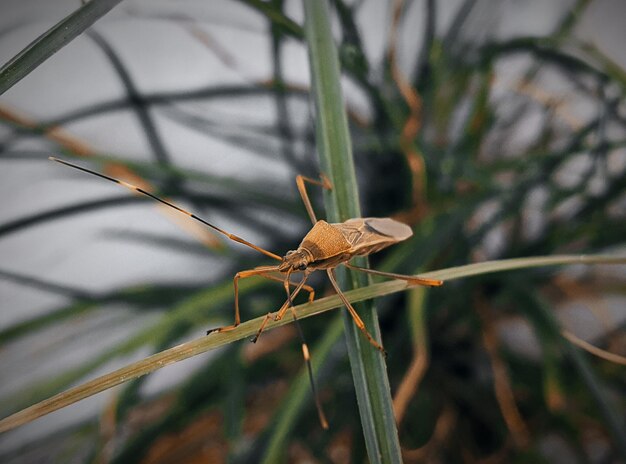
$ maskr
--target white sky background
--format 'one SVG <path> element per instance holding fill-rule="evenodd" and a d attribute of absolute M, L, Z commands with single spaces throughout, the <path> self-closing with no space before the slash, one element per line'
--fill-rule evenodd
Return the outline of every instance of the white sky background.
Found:
<path fill-rule="evenodd" d="M 233 83 L 242 84 L 269 79 L 272 71 L 266 21 L 238 1 L 150 1 L 126 0 L 94 26 L 116 50 L 142 93 L 172 91 Z M 221 264 L 207 255 L 195 257 L 103 237 L 106 230 L 147 231 L 193 241 L 192 237 L 146 202 L 121 207 L 108 208 L 52 222 L 0 238 L 0 270 L 94 291 L 104 291 L 139 282 L 206 282 Z M 46 120 L 95 103 L 124 97 L 124 91 L 114 70 L 100 50 L 88 37 L 80 36 L 0 98 L 0 104 L 36 121 Z M 0 167 L 0 224 L 79 201 L 129 194 L 118 186 L 75 172 L 46 160 L 3 161 Z M 159 111 L 152 112 L 173 162 L 178 166 L 245 179 L 273 179 L 276 191 L 298 201 L 292 173 L 280 159 L 263 159 L 224 141 L 183 128 Z M 78 0 L 0 0 L 0 31 L 15 27 L 0 38 L 0 62 L 4 63 L 37 36 L 79 6 Z M 136 160 L 151 160 L 150 149 L 134 114 L 130 110 L 87 119 L 65 127 L 69 133 L 100 152 L 114 154 Z M 547 33 L 570 1 L 508 0 L 485 12 L 494 20 L 499 37 Z M 587 11 L 576 33 L 580 38 L 592 42 L 619 63 L 626 64 L 625 32 L 626 2 L 618 0 L 596 0 Z M 64 298 L 0 278 L 0 328 L 24 320 L 64 302 Z M 45 354 L 54 340 L 46 340 L 35 346 L 35 353 L 23 353 L 24 345 L 12 346 L 0 353 L 0 371 L 12 373 L 12 381 L 0 381 L 0 395 L 19 388 L 20 383 L 54 371 L 58 366 Z M 366 49 L 376 68 L 382 58 L 388 29 L 390 1 L 368 0 L 358 16 Z M 119 327 L 102 336 L 56 360 L 62 366 L 109 346 L 147 321 L 121 316 L 109 316 L 64 328 L 77 338 L 90 322 Z M 190 108 L 227 126 L 233 123 L 266 123 L 274 120 L 274 106 L 249 104 L 235 107 L 199 104 Z M 43 419 L 0 438 L 0 452 L 16 442 L 54 428 L 60 419 L 88 415 L 100 407 L 99 401 L 86 401 L 84 405 Z M 286 75 L 290 83 L 308 85 L 308 72 L 305 49 L 292 40 L 285 51 Z M 190 17 L 234 59 L 234 70 L 192 36 L 185 25 Z M 235 210 L 230 216 L 216 215 L 210 219 L 226 229 L 255 241 L 255 232 L 240 227 Z M 404 28 L 401 44 L 421 35 L 420 17 L 424 1 L 413 1 L 409 13 L 416 27 Z M 412 70 L 415 47 L 399 47 L 403 70 Z M 448 1 L 439 18 L 440 26 L 447 24 L 460 1 Z M 362 99 L 347 82 L 348 101 L 367 115 Z M 11 148 L 18 150 L 49 150 L 42 142 L 30 141 Z M 302 15 L 297 1 L 288 2 L 291 15 L 299 21 Z M 309 122 L 305 111 L 297 122 L 302 127 Z M 186 13 L 178 22 L 164 17 Z M 7 132 L 0 127 L 0 137 Z"/>

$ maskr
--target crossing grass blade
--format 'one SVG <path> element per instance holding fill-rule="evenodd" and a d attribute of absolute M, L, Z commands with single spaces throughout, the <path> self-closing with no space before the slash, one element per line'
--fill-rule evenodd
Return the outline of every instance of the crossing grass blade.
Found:
<path fill-rule="evenodd" d="M 33 387 L 22 389 L 5 402 L 11 406 L 13 411 L 22 407 L 30 402 L 35 401 L 67 388 L 80 380 L 113 359 L 136 352 L 142 347 L 150 345 L 166 336 L 172 328 L 180 324 L 194 325 L 206 321 L 206 313 L 211 311 L 231 300 L 233 295 L 231 282 L 216 286 L 196 292 L 177 304 L 172 306 L 165 316 L 156 323 L 150 325 L 122 342 L 77 366 L 71 369 L 66 370 L 41 382 L 35 383 Z M 244 295 L 268 283 L 251 280 L 243 282 L 240 286 L 240 294 Z"/>
<path fill-rule="evenodd" d="M 67 390 L 0 420 L 0 432 L 7 431 L 108 389 L 180 361 L 255 335 L 265 316 L 244 322 L 232 331 L 213 334 L 190 341 L 160 352 L 107 374 Z M 626 264 L 626 256 L 587 255 L 538 257 L 494 261 L 462 266 L 420 274 L 426 278 L 436 278 L 446 281 L 494 272 L 499 272 L 531 267 L 571 264 Z M 403 291 L 414 286 L 404 281 L 393 280 L 387 282 L 377 283 L 346 292 L 346 296 L 351 303 L 355 303 Z M 335 295 L 294 307 L 300 320 L 343 306 L 340 298 Z M 269 320 L 266 331 L 292 322 L 288 317 L 279 321 Z"/>
<path fill-rule="evenodd" d="M 101 17 L 123 0 L 91 0 L 69 15 L 36 39 L 0 68 L 0 96 L 55 53 L 74 39 Z"/>

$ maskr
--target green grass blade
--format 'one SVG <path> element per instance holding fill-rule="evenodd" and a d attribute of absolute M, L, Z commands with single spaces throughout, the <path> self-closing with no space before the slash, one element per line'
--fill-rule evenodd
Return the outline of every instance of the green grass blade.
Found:
<path fill-rule="evenodd" d="M 47 59 L 79 35 L 101 17 L 123 0 L 91 0 L 69 15 L 36 39 L 4 65 L 0 70 L 0 96 L 36 68 Z"/>
<path fill-rule="evenodd" d="M 130 354 L 145 346 L 151 346 L 155 341 L 166 337 L 172 327 L 182 324 L 204 323 L 206 317 L 206 313 L 233 299 L 232 282 L 228 282 L 194 293 L 179 303 L 175 305 L 160 319 L 122 342 L 77 366 L 41 382 L 36 383 L 33 387 L 20 390 L 18 394 L 10 397 L 8 402 L 14 411 L 33 401 L 37 401 L 63 389 L 76 382 L 106 363 L 117 357 Z M 268 283 L 264 281 L 247 279 L 240 284 L 239 289 L 240 296 L 244 296 L 250 291 Z"/>
<path fill-rule="evenodd" d="M 305 2 L 305 34 L 308 46 L 311 72 L 311 82 L 316 111 L 316 139 L 322 172 L 330 179 L 334 189 L 325 195 L 325 203 L 328 219 L 333 222 L 342 222 L 350 218 L 361 216 L 350 138 L 340 83 L 339 61 L 331 32 L 328 3 L 324 1 Z M 368 455 L 372 463 L 386 463 L 401 462 L 401 450 L 393 411 L 392 400 L 385 361 L 382 354 L 366 341 L 348 314 L 344 312 L 344 324 L 351 367 Z M 380 333 L 375 308 L 371 302 L 356 308 L 372 336 L 380 342 Z M 359 288 L 368 284 L 369 279 L 363 274 L 340 272 L 338 276 L 340 284 L 345 288 Z M 367 266 L 366 259 L 360 258 L 358 266 Z"/>
<path fill-rule="evenodd" d="M 249 338 L 256 334 L 260 325 L 266 317 L 262 316 L 245 322 L 230 332 L 215 333 L 210 336 L 199 338 L 160 352 L 61 393 L 0 420 L 0 432 L 9 430 L 81 400 L 174 363 L 245 338 Z M 422 274 L 425 278 L 437 278 L 446 281 L 486 273 L 552 265 L 579 263 L 590 264 L 626 264 L 626 256 L 585 255 L 575 256 L 565 255 L 561 256 L 525 258 L 488 262 L 456 267 Z M 354 303 L 402 291 L 414 287 L 404 281 L 394 281 L 379 283 L 345 292 L 346 296 L 350 302 Z M 335 295 L 294 307 L 300 320 L 342 306 L 342 301 Z M 290 323 L 290 318 L 284 318 L 279 321 L 271 319 L 266 326 L 266 331 Z M 444 287 L 436 291 L 446 291 Z"/>

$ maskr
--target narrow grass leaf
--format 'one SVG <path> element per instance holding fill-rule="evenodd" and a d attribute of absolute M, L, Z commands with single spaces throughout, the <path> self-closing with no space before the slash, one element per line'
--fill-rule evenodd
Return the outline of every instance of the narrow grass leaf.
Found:
<path fill-rule="evenodd" d="M 316 141 L 322 171 L 330 180 L 333 187 L 331 192 L 326 192 L 325 203 L 328 219 L 333 222 L 342 222 L 348 219 L 361 216 L 351 143 L 340 83 L 339 60 L 331 32 L 328 1 L 304 2 L 305 18 L 305 35 L 309 52 L 312 91 L 316 110 Z M 400 463 L 402 459 L 385 361 L 382 354 L 364 339 L 349 315 L 343 312 L 344 324 L 352 373 L 368 456 L 372 463 Z M 380 331 L 374 305 L 370 302 L 356 308 L 369 332 L 380 344 Z M 347 273 L 340 269 L 339 282 L 344 288 L 359 288 L 368 284 L 369 278 L 361 273 Z M 355 263 L 360 266 L 367 266 L 366 258 L 356 258 Z"/>
<path fill-rule="evenodd" d="M 216 333 L 190 341 L 160 352 L 56 395 L 0 420 L 0 432 L 7 431 L 86 398 L 174 363 L 255 335 L 266 316 L 262 316 L 242 323 L 233 331 Z M 481 274 L 481 269 L 486 273 L 519 269 L 525 267 L 578 263 L 593 264 L 626 264 L 626 256 L 585 255 L 573 256 L 565 256 L 525 258 L 481 263 L 420 274 L 426 278 L 435 278 L 447 281 Z M 376 283 L 368 286 L 345 292 L 346 297 L 353 303 L 403 291 L 414 286 L 404 281 L 393 280 L 388 282 Z M 342 306 L 342 302 L 338 296 L 334 295 L 294 307 L 300 320 Z M 290 319 L 286 317 L 276 322 L 272 317 L 266 326 L 266 331 L 291 323 Z M 434 291 L 445 291 L 445 287 Z"/>
<path fill-rule="evenodd" d="M 0 68 L 0 96 L 36 68 L 47 59 L 79 35 L 101 17 L 123 0 L 91 0 L 69 15 L 36 39 Z"/>

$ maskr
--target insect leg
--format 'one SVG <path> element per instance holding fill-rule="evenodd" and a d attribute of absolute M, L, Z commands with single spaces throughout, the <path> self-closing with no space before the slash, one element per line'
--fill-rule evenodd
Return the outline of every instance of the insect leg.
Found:
<path fill-rule="evenodd" d="M 274 320 L 281 320 L 290 303 L 297 295 L 302 288 L 309 293 L 308 300 L 309 303 L 313 302 L 315 295 L 313 287 L 304 284 L 304 280 L 299 283 L 292 282 L 288 279 L 283 279 L 268 274 L 260 276 L 268 279 L 284 283 L 285 287 L 291 286 L 295 286 L 296 288 L 290 296 L 288 289 L 287 291 L 288 299 L 279 310 Z M 256 335 L 251 340 L 254 344 L 256 342 L 263 331 L 266 325 L 271 317 L 272 313 L 271 312 L 266 315 Z"/>
<path fill-rule="evenodd" d="M 279 314 L 284 313 L 290 306 L 294 306 L 291 303 L 298 294 L 304 285 L 304 281 L 297 284 L 289 281 L 288 278 L 280 281 L 285 283 L 285 288 L 287 292 L 287 300 L 280 308 L 278 312 L 274 318 L 275 321 L 282 319 L 282 315 L 278 318 Z M 267 313 L 256 334 L 252 340 L 252 343 L 256 343 L 268 322 L 272 317 L 272 313 Z M 293 292 L 289 293 L 289 285 L 297 285 Z"/>
<path fill-rule="evenodd" d="M 284 315 L 286 311 L 290 306 L 293 307 L 293 300 L 297 295 L 302 288 L 308 287 L 309 286 L 304 284 L 308 277 L 306 274 L 300 282 L 299 282 L 291 295 L 289 295 L 287 286 L 285 283 L 285 288 L 287 292 L 288 296 L 287 300 L 283 305 L 275 316 L 275 320 L 280 320 Z M 313 301 L 309 297 L 309 302 Z"/>
<path fill-rule="evenodd" d="M 235 305 L 235 319 L 234 324 L 214 329 L 207 331 L 207 335 L 214 332 L 225 332 L 235 329 L 240 323 L 240 316 L 238 294 L 238 283 L 239 279 L 258 275 L 259 276 L 269 278 L 266 274 L 277 271 L 277 266 L 263 266 L 252 269 L 241 271 L 235 275 L 233 280 Z"/>
<path fill-rule="evenodd" d="M 336 280 L 333 269 L 326 269 L 327 273 L 331 283 L 337 293 L 348 310 L 358 328 L 361 330 L 371 345 L 372 345 L 380 351 L 385 355 L 387 354 L 384 349 L 372 336 L 368 331 L 364 323 L 354 308 L 351 304 L 347 299 L 341 290 Z"/>
<path fill-rule="evenodd" d="M 274 279 L 279 280 L 284 283 L 284 285 L 287 295 L 287 299 L 281 307 L 274 318 L 277 321 L 281 319 L 286 311 L 289 307 L 293 307 L 293 300 L 298 294 L 302 288 L 307 287 L 311 288 L 311 292 L 314 289 L 304 284 L 306 280 L 306 275 L 297 285 L 289 280 L 289 274 L 286 279 L 282 280 L 276 278 Z M 268 313 L 262 323 L 256 335 L 252 340 L 255 344 L 258 339 L 263 331 L 267 323 L 271 317 L 271 313 Z M 290 294 L 289 289 L 289 285 L 296 285 L 296 287 Z M 309 299 L 312 293 L 310 293 Z"/>
<path fill-rule="evenodd" d="M 278 320 L 282 319 L 285 311 L 292 305 L 292 301 L 303 288 L 307 287 L 310 289 L 309 298 L 314 294 L 312 287 L 304 284 L 305 279 L 298 283 L 291 282 L 288 277 L 285 279 L 279 279 L 275 277 L 271 277 L 264 275 L 264 277 L 283 282 L 287 293 L 287 300 L 279 310 L 274 319 Z M 260 326 L 255 337 L 251 340 L 254 344 L 257 341 L 271 317 L 272 313 L 268 313 Z M 289 285 L 294 285 L 297 287 L 290 294 L 289 290 Z"/>
<path fill-rule="evenodd" d="M 322 174 L 319 181 L 300 175 L 296 176 L 296 184 L 308 214 L 313 224 L 317 223 L 317 219 L 310 200 L 306 190 L 305 182 L 317 185 L 327 189 L 332 189 L 332 186 L 329 180 Z"/>
<path fill-rule="evenodd" d="M 276 316 L 274 320 L 279 320 L 283 315 L 287 307 L 291 309 L 292 314 L 301 342 L 301 348 L 309 377 L 312 393 L 314 397 L 319 420 L 322 428 L 326 430 L 329 426 L 321 405 L 321 402 L 318 395 L 314 378 L 309 350 L 305 340 L 303 331 L 297 318 L 296 312 L 292 301 L 304 285 L 308 277 L 308 273 L 305 273 L 302 279 L 291 294 L 289 292 L 289 287 L 290 273 L 288 273 L 284 284 L 287 295 L 287 301 L 283 307 Z"/>
<path fill-rule="evenodd" d="M 443 284 L 442 280 L 424 278 L 417 276 L 406 275 L 386 272 L 370 269 L 358 267 L 345 262 L 344 265 L 349 268 L 355 270 L 375 275 L 408 281 L 408 282 L 422 285 L 431 286 L 439 286 Z"/>
<path fill-rule="evenodd" d="M 297 284 L 295 289 L 290 294 L 289 285 L 295 285 L 289 279 L 289 274 L 284 280 L 284 284 L 287 295 L 287 299 L 276 316 L 275 320 L 281 319 L 285 311 L 290 308 L 301 342 L 301 347 L 311 386 L 312 393 L 314 398 L 319 420 L 323 429 L 327 430 L 329 426 L 320 401 L 314 378 L 309 349 L 304 337 L 304 334 L 297 318 L 296 312 L 292 301 L 303 288 L 308 287 L 305 283 L 308 276 L 306 274 L 301 281 Z M 271 317 L 271 313 L 268 313 L 263 321 L 256 335 L 251 341 L 256 342 Z"/>
<path fill-rule="evenodd" d="M 308 285 L 302 283 L 298 283 L 290 281 L 287 281 L 283 278 L 275 277 L 277 276 L 267 275 L 263 275 L 262 277 L 275 281 L 283 283 L 288 282 L 288 285 L 295 287 L 301 285 L 302 289 L 309 293 L 308 300 L 309 303 L 314 301 L 315 297 L 315 292 L 314 288 Z M 295 299 L 295 296 L 291 297 Z"/>

